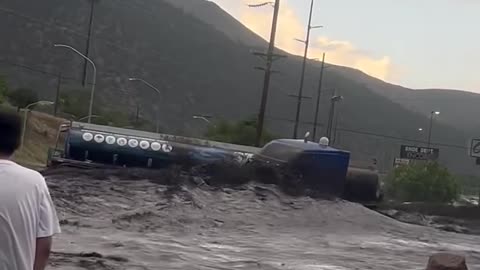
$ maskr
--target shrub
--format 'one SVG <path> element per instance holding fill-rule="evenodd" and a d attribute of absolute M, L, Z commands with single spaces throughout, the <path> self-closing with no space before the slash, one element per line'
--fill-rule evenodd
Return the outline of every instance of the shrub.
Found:
<path fill-rule="evenodd" d="M 206 137 L 211 140 L 223 142 L 243 145 L 254 146 L 255 144 L 256 136 L 257 120 L 246 120 L 233 123 L 225 121 L 220 121 L 218 124 L 210 126 L 206 134 Z M 264 130 L 262 138 L 262 145 L 274 139 L 274 138 L 268 131 Z"/>
<path fill-rule="evenodd" d="M 458 198 L 460 191 L 460 187 L 456 179 L 450 174 L 446 168 L 435 162 L 428 162 L 426 163 L 420 163 L 396 168 L 391 175 L 387 184 L 387 194 L 395 199 L 403 201 L 422 202 L 429 202 L 442 203 L 451 202 Z"/>
<path fill-rule="evenodd" d="M 8 92 L 7 96 L 10 103 L 12 105 L 18 108 L 18 109 L 23 108 L 24 108 L 29 105 L 38 101 L 39 101 L 38 94 L 33 89 L 25 88 L 18 88 L 18 89 Z"/>
<path fill-rule="evenodd" d="M 0 104 L 1 104 L 5 102 L 8 90 L 8 86 L 6 81 L 4 77 L 2 76 L 0 76 Z"/>
<path fill-rule="evenodd" d="M 74 117 L 75 119 L 82 118 L 88 115 L 90 98 L 90 92 L 86 90 L 82 89 L 70 89 L 61 91 L 59 103 L 62 112 L 66 114 Z M 94 107 L 94 114 L 98 113 L 97 107 Z"/>

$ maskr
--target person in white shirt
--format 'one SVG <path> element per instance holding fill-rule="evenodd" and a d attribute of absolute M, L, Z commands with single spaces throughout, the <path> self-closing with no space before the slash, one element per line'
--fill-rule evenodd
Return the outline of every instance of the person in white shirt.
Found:
<path fill-rule="evenodd" d="M 18 115 L 0 111 L 0 270 L 44 270 L 47 265 L 51 250 L 53 236 L 61 231 L 54 205 L 44 178 L 37 172 L 23 167 L 9 160 L 20 144 L 21 130 L 21 120 Z"/>

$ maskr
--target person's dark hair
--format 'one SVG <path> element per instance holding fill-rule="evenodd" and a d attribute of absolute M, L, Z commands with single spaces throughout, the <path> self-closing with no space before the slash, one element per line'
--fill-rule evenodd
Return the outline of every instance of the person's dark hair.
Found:
<path fill-rule="evenodd" d="M 0 154 L 7 155 L 11 155 L 19 148 L 21 141 L 21 132 L 22 128 L 21 125 L 21 119 L 17 114 L 5 111 L 0 109 Z"/>

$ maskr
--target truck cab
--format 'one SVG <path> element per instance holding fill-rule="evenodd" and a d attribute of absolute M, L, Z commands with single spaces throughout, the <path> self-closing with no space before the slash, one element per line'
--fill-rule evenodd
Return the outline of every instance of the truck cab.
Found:
<path fill-rule="evenodd" d="M 259 150 L 251 159 L 250 163 L 256 168 L 257 174 L 261 176 L 267 183 L 269 178 L 274 182 L 276 172 L 287 173 L 294 177 L 299 179 L 305 187 L 313 189 L 325 194 L 367 204 L 374 204 L 382 199 L 382 192 L 379 177 L 376 171 L 366 168 L 359 168 L 350 166 L 350 153 L 346 151 L 333 148 L 328 146 L 328 140 L 323 143 L 318 143 L 302 140 L 281 139 L 272 141 Z"/>

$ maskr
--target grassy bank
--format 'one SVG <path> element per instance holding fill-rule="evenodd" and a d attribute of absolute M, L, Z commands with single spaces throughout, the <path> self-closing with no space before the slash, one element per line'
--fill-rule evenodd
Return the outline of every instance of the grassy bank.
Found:
<path fill-rule="evenodd" d="M 45 166 L 47 159 L 48 149 L 55 146 L 56 135 L 59 127 L 65 120 L 60 118 L 57 118 L 47 114 L 39 112 L 29 112 L 27 120 L 27 126 L 25 132 L 25 144 L 15 153 L 14 158 L 15 161 L 23 165 L 34 168 L 40 168 Z M 24 114 L 22 112 L 22 119 Z"/>

